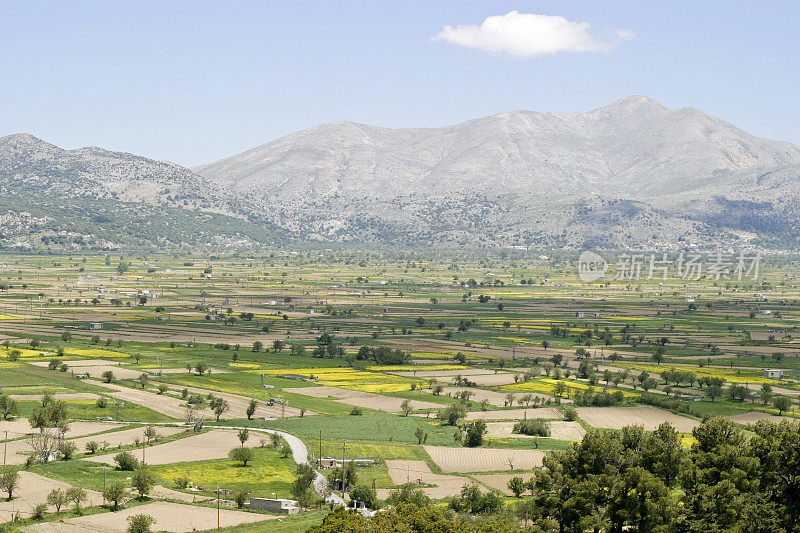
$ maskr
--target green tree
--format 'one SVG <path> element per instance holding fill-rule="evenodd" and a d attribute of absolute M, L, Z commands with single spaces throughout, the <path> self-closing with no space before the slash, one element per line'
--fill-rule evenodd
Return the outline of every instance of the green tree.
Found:
<path fill-rule="evenodd" d="M 252 449 L 247 447 L 242 446 L 237 448 L 234 448 L 229 452 L 228 456 L 231 460 L 238 461 L 242 462 L 243 466 L 247 467 L 247 463 L 252 461 L 255 457 L 255 453 Z"/>
<path fill-rule="evenodd" d="M 13 497 L 13 493 L 19 482 L 19 474 L 17 470 L 13 468 L 7 468 L 0 476 L 0 490 L 6 492 L 8 496 L 7 499 L 10 501 Z"/>
<path fill-rule="evenodd" d="M 479 447 L 483 442 L 483 438 L 487 430 L 487 423 L 483 420 L 475 420 L 466 424 L 466 429 L 465 434 L 464 445 L 468 447 Z"/>
<path fill-rule="evenodd" d="M 352 488 L 349 495 L 351 502 L 362 502 L 368 509 L 376 509 L 380 507 L 380 502 L 377 496 L 377 491 L 372 489 L 370 486 L 363 484 L 359 484 Z"/>
<path fill-rule="evenodd" d="M 113 503 L 113 509 L 114 511 L 118 510 L 120 501 L 125 498 L 127 491 L 123 482 L 113 482 L 106 487 L 102 494 L 105 500 Z"/>
<path fill-rule="evenodd" d="M 19 414 L 19 408 L 17 402 L 7 394 L 0 394 L 0 411 L 1 412 L 4 420 L 10 416 L 14 416 Z"/>
<path fill-rule="evenodd" d="M 213 397 L 210 402 L 210 406 L 215 415 L 216 421 L 219 421 L 221 415 L 229 410 L 229 405 L 227 401 L 223 398 Z"/>
<path fill-rule="evenodd" d="M 241 445 L 243 447 L 245 443 L 249 438 L 249 432 L 247 428 L 241 428 L 243 429 L 239 429 L 237 435 Z"/>
<path fill-rule="evenodd" d="M 139 494 L 139 499 L 144 499 L 155 484 L 155 476 L 146 465 L 140 464 L 133 472 L 131 476 L 131 485 Z"/>
<path fill-rule="evenodd" d="M 74 508 L 74 512 L 79 515 L 83 514 L 82 513 L 82 503 L 86 501 L 88 497 L 87 492 L 83 489 L 79 487 L 71 487 L 66 490 L 65 495 L 66 499 L 73 504 Z"/>
<path fill-rule="evenodd" d="M 255 399 L 251 399 L 246 409 L 246 415 L 248 420 L 252 419 L 252 417 L 255 413 L 257 409 L 258 405 L 257 401 Z"/>
<path fill-rule="evenodd" d="M 49 505 L 55 508 L 57 513 L 60 512 L 61 508 L 66 505 L 69 501 L 64 491 L 60 488 L 56 488 L 51 491 L 48 495 L 46 500 Z"/>
<path fill-rule="evenodd" d="M 513 493 L 515 497 L 519 498 L 526 489 L 526 485 L 523 479 L 519 476 L 515 476 L 508 481 L 508 489 Z"/>
<path fill-rule="evenodd" d="M 790 398 L 783 396 L 778 396 L 773 400 L 773 404 L 775 408 L 779 410 L 779 416 L 781 416 L 784 411 L 791 409 L 792 402 Z"/>

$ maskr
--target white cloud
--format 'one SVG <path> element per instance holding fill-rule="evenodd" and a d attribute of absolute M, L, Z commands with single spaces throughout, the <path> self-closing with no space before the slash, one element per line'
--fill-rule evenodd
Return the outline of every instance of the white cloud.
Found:
<path fill-rule="evenodd" d="M 505 15 L 487 17 L 480 26 L 472 25 L 446 26 L 432 40 L 436 41 L 440 40 L 467 47 L 508 54 L 526 58 L 562 52 L 598 52 L 607 53 L 622 42 L 633 38 L 633 32 L 625 30 L 614 30 L 605 38 L 591 33 L 589 23 L 569 21 L 565 17 L 521 13 L 512 11 Z"/>

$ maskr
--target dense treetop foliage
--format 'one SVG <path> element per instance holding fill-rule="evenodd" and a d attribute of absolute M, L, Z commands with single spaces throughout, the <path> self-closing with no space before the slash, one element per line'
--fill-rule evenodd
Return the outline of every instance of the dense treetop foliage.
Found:
<path fill-rule="evenodd" d="M 546 456 L 543 469 L 536 472 L 525 486 L 531 492 L 511 504 L 471 505 L 481 501 L 480 491 L 468 487 L 444 510 L 430 508 L 427 502 L 403 503 L 368 519 L 353 511 L 338 510 L 328 515 L 322 524 L 309 530 L 313 533 L 350 532 L 509 532 L 513 531 L 641 533 L 662 532 L 800 532 L 800 422 L 759 423 L 746 432 L 725 418 L 711 418 L 693 430 L 695 442 L 688 448 L 681 445 L 680 434 L 666 422 L 650 433 L 637 426 L 629 426 L 620 431 L 592 431 L 565 451 Z"/>

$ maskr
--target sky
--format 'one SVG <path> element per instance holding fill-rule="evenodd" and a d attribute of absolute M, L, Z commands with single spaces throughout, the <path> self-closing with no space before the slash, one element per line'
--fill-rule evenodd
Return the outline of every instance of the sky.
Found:
<path fill-rule="evenodd" d="M 99 146 L 190 166 L 211 162 L 319 123 L 345 120 L 389 127 L 436 127 L 516 109 L 555 112 L 588 111 L 629 95 L 644 94 L 671 108 L 693 106 L 756 135 L 800 144 L 800 1 L 521 1 L 420 0 L 310 1 L 64 1 L 0 0 L 0 135 L 26 132 L 62 147 Z"/>

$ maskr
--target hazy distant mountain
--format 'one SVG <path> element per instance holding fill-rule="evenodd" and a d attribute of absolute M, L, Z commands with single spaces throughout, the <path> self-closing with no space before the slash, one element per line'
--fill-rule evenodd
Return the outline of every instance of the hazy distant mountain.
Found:
<path fill-rule="evenodd" d="M 382 198 L 413 193 L 452 193 L 458 191 L 490 193 L 524 191 L 542 195 L 597 194 L 641 198 L 697 189 L 724 182 L 741 170 L 776 168 L 800 163 L 800 148 L 791 144 L 756 138 L 725 122 L 690 108 L 671 110 L 644 96 L 632 96 L 590 112 L 565 114 L 516 111 L 473 120 L 450 127 L 395 130 L 345 122 L 321 125 L 280 138 L 254 149 L 195 169 L 199 174 L 236 191 L 284 199 L 339 195 L 352 198 L 375 197 Z"/>
<path fill-rule="evenodd" d="M 789 225 L 799 212 L 795 199 L 800 191 L 800 148 L 788 143 L 757 138 L 721 120 L 691 108 L 672 110 L 644 96 L 632 96 L 587 113 L 508 112 L 442 128 L 389 129 L 346 122 L 319 125 L 284 137 L 229 158 L 194 169 L 197 173 L 238 193 L 276 203 L 275 213 L 303 233 L 319 239 L 516 245 L 577 246 L 588 243 L 604 246 L 630 246 L 696 243 L 704 245 L 745 241 L 792 245 L 796 235 Z M 754 204 L 768 201 L 748 215 Z"/>
<path fill-rule="evenodd" d="M 419 246 L 487 246 L 668 248 L 756 245 L 800 250 L 800 146 L 758 138 L 693 108 L 670 110 L 643 96 L 632 96 L 587 113 L 508 112 L 442 128 L 389 129 L 346 122 L 321 125 L 283 137 L 243 153 L 195 169 L 98 148 L 64 150 L 22 133 L 0 139 L 0 246 L 165 246 L 182 245 L 249 246 L 291 240 Z"/>

